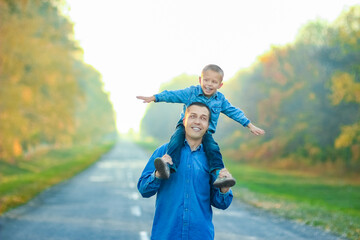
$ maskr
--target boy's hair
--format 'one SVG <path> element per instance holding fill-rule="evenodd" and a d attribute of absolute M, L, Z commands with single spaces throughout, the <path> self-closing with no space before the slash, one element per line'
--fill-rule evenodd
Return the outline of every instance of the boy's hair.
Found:
<path fill-rule="evenodd" d="M 211 117 L 211 111 L 209 107 L 205 103 L 199 102 L 193 102 L 186 108 L 185 115 L 186 113 L 188 108 L 194 105 L 207 108 L 208 112 L 209 112 L 209 116 L 208 120 L 210 123 Z"/>
<path fill-rule="evenodd" d="M 224 75 L 224 71 L 218 66 L 214 64 L 209 64 L 207 65 L 203 68 L 203 69 L 201 73 L 203 75 L 206 71 L 211 70 L 220 74 L 223 79 Z"/>

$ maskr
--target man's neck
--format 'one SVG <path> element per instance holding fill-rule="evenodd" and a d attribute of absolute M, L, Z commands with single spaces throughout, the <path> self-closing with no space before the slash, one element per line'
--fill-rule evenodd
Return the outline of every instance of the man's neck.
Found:
<path fill-rule="evenodd" d="M 202 139 L 193 139 L 186 137 L 187 142 L 189 145 L 191 149 L 191 151 L 195 151 L 199 146 L 202 142 Z"/>

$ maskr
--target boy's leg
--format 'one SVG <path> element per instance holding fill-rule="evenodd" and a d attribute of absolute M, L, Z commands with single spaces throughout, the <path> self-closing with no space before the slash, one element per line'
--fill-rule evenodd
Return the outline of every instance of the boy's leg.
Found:
<path fill-rule="evenodd" d="M 219 146 L 218 145 L 213 138 L 211 134 L 207 133 L 206 133 L 203 138 L 203 143 L 204 149 L 208 159 L 211 173 L 215 173 L 217 178 L 213 184 L 214 186 L 219 188 L 224 187 L 231 187 L 235 185 L 236 183 L 235 179 L 230 175 L 231 176 L 225 177 L 219 177 L 219 174 L 220 170 L 224 168 L 224 163 L 223 165 L 222 157 Z"/>
<path fill-rule="evenodd" d="M 170 172 L 169 163 L 172 163 L 171 158 L 169 155 L 166 154 L 160 158 L 156 158 L 154 161 L 154 165 L 156 170 L 158 173 L 160 178 L 163 179 L 168 179 L 170 176 Z"/>
<path fill-rule="evenodd" d="M 169 143 L 167 147 L 167 153 L 172 159 L 173 164 L 169 166 L 172 172 L 176 172 L 178 165 L 179 167 L 180 156 L 181 150 L 184 143 L 185 137 L 185 132 L 184 127 L 182 121 L 179 121 L 177 125 L 176 129 L 174 133 L 171 137 Z"/>
<path fill-rule="evenodd" d="M 167 147 L 167 154 L 160 158 L 155 159 L 155 168 L 157 169 L 161 176 L 161 178 L 168 179 L 170 175 L 170 172 L 176 172 L 177 168 L 179 164 L 180 154 L 181 149 L 185 139 L 185 134 L 184 127 L 182 123 L 182 121 L 179 121 L 177 125 L 176 129 L 174 133 L 171 137 L 169 143 Z M 165 160 L 171 158 L 170 161 L 172 160 L 172 164 L 168 164 L 169 160 Z"/>

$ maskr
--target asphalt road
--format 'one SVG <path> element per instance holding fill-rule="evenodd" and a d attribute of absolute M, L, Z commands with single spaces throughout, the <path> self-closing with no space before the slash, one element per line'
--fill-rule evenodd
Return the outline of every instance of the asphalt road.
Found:
<path fill-rule="evenodd" d="M 143 199 L 137 190 L 136 185 L 139 177 L 150 155 L 132 143 L 121 141 L 113 149 L 87 170 L 67 181 L 57 185 L 45 191 L 27 204 L 3 214 L 0 218 L 0 240 L 105 240 L 134 239 L 149 240 L 154 209 L 155 198 Z M 331 240 L 339 238 L 326 232 L 307 226 L 274 216 L 268 213 L 241 203 L 234 199 L 232 204 L 226 211 L 214 209 L 215 240 L 222 240 L 306 240 L 310 239 L 323 240 Z"/>

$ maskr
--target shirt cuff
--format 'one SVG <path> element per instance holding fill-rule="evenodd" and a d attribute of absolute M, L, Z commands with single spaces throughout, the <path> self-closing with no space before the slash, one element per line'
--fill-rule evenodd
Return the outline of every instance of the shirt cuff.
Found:
<path fill-rule="evenodd" d="M 223 193 L 219 190 L 221 189 L 219 187 L 218 190 L 220 194 L 220 196 L 226 197 L 231 194 L 232 194 L 232 192 L 231 188 L 229 189 L 230 190 L 225 193 Z"/>
<path fill-rule="evenodd" d="M 155 102 L 159 102 L 159 99 L 158 94 L 156 94 L 154 95 L 155 99 Z"/>
<path fill-rule="evenodd" d="M 156 184 L 160 184 L 162 180 L 162 179 L 156 177 L 155 174 L 155 170 L 151 175 L 151 182 L 154 182 Z"/>
<path fill-rule="evenodd" d="M 247 127 L 251 121 L 249 120 L 248 120 L 242 125 L 245 127 Z"/>

